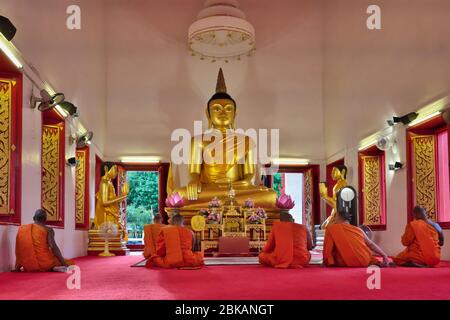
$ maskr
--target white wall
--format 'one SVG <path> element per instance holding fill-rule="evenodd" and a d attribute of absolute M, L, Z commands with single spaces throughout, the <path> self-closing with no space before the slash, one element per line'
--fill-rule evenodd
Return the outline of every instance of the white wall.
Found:
<path fill-rule="evenodd" d="M 95 154 L 103 155 L 106 119 L 105 68 L 103 32 L 103 24 L 104 0 L 91 1 L 41 0 L 37 1 L 21 0 L 1 0 L 0 14 L 9 17 L 17 28 L 17 33 L 13 41 L 26 59 L 38 69 L 42 77 L 52 85 L 56 91 L 65 93 L 67 99 L 79 107 L 81 123 L 95 134 L 94 144 L 91 148 L 90 175 L 90 215 L 94 216 L 95 164 Z M 24 75 L 23 104 L 22 190 L 22 224 L 31 223 L 35 210 L 40 207 L 41 184 L 41 112 L 28 108 L 32 84 Z M 55 228 L 56 240 L 66 258 L 71 258 L 85 255 L 87 247 L 87 232 L 75 230 L 75 195 L 74 168 L 65 167 L 65 228 Z M 18 226 L 0 225 L 0 271 L 11 270 L 15 260 L 15 239 Z M 71 4 L 79 4 L 82 9 L 82 29 L 78 31 L 69 31 L 66 27 L 66 7 Z M 66 157 L 75 156 L 75 146 L 68 143 L 69 130 L 66 130 Z M 39 93 L 35 88 L 35 95 Z"/>
<path fill-rule="evenodd" d="M 344 154 L 346 163 L 349 168 L 349 180 L 352 185 L 357 186 L 357 151 L 357 147 L 360 140 L 384 128 L 387 120 L 395 114 L 401 115 L 414 111 L 447 94 L 450 81 L 450 43 L 447 38 L 450 33 L 450 20 L 447 15 L 450 10 L 450 2 L 443 0 L 379 1 L 345 0 L 325 1 L 324 22 L 325 26 L 324 75 L 324 99 L 326 152 L 330 163 Z M 406 169 L 394 173 L 387 171 L 387 230 L 376 232 L 376 240 L 390 254 L 397 254 L 402 248 L 400 241 L 407 219 Z M 369 4 L 376 4 L 382 8 L 382 31 L 369 31 L 366 27 L 366 10 Z M 386 158 L 386 165 L 399 159 L 406 164 L 405 128 L 401 128 L 397 133 L 399 156 L 394 157 L 390 151 Z M 450 259 L 450 245 L 448 240 L 441 253 L 444 259 Z M 450 239 L 450 230 L 446 230 L 445 235 Z"/>
<path fill-rule="evenodd" d="M 22 173 L 22 200 L 21 223 L 24 224 L 32 223 L 35 210 L 41 206 L 41 113 L 37 110 L 30 109 L 28 105 L 24 105 L 23 110 Z M 86 255 L 87 246 L 87 231 L 75 230 L 75 168 L 65 166 L 65 215 L 64 219 L 65 223 L 64 228 L 55 228 L 55 233 L 56 241 L 62 252 L 65 257 L 70 258 Z M 15 239 L 18 227 L 11 225 L 0 225 L 0 271 L 8 271 L 13 267 L 15 259 Z M 69 131 L 66 129 L 66 158 L 75 155 L 75 145 L 69 143 Z M 91 156 L 90 166 L 90 184 L 92 189 L 94 187 L 95 177 L 95 153 L 93 149 L 90 154 L 94 154 L 94 162 Z M 23 98 L 26 102 L 31 91 L 31 83 L 28 79 L 24 78 L 23 93 Z M 93 214 L 93 204 L 92 193 L 90 204 L 90 210 L 92 216 Z"/>

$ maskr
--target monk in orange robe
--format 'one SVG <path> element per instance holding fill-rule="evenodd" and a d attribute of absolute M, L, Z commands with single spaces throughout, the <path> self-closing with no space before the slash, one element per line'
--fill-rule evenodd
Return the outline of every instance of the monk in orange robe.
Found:
<path fill-rule="evenodd" d="M 152 256 L 147 260 L 146 267 L 148 268 L 153 267 L 191 269 L 199 268 L 204 265 L 203 254 L 199 252 L 194 252 L 193 247 L 195 241 L 193 232 L 183 226 L 183 217 L 180 215 L 176 215 L 171 218 L 172 225 L 162 228 L 158 236 L 156 254 Z"/>
<path fill-rule="evenodd" d="M 328 226 L 325 232 L 323 255 L 323 261 L 324 265 L 334 267 L 367 267 L 371 265 L 387 266 L 390 264 L 389 259 L 382 249 L 369 239 L 362 229 L 350 224 L 350 217 L 344 212 L 339 212 L 336 216 L 335 224 Z M 373 256 L 372 251 L 383 257 L 383 263 L 381 263 Z"/>
<path fill-rule="evenodd" d="M 166 225 L 161 223 L 162 221 L 162 217 L 159 213 L 154 215 L 153 224 L 148 224 L 144 226 L 144 244 L 145 246 L 143 254 L 146 259 L 150 258 L 151 256 L 156 254 L 157 238 L 162 228 L 166 226 Z"/>
<path fill-rule="evenodd" d="M 444 243 L 444 238 L 442 230 L 438 224 L 427 219 L 426 210 L 420 206 L 416 206 L 413 211 L 414 220 L 407 224 L 405 231 L 401 239 L 403 245 L 407 247 L 406 249 L 396 256 L 393 260 L 397 265 L 419 267 L 432 267 L 436 265 L 440 262 L 440 248 Z"/>
<path fill-rule="evenodd" d="M 73 263 L 70 261 L 64 259 L 54 239 L 54 230 L 51 228 L 46 226 L 47 214 L 43 209 L 38 209 L 33 217 L 34 223 L 20 226 L 17 234 L 16 243 L 16 262 L 15 271 L 35 272 L 39 271 L 43 272 L 48 271 L 65 271 L 66 269 L 60 267 L 67 267 Z"/>
<path fill-rule="evenodd" d="M 313 245 L 310 233 L 304 225 L 298 224 L 293 222 L 294 220 L 290 214 L 282 213 L 280 216 L 280 221 L 274 223 L 268 240 L 259 256 L 259 262 L 264 265 L 277 268 L 300 268 L 308 265 L 311 257 L 309 250 L 312 250 Z"/>

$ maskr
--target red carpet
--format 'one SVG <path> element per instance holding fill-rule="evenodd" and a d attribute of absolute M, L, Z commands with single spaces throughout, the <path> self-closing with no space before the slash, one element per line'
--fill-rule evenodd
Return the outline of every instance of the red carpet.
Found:
<path fill-rule="evenodd" d="M 174 299 L 336 299 L 450 299 L 450 263 L 444 263 L 438 268 L 429 269 L 401 268 L 381 269 L 381 290 L 368 290 L 366 286 L 367 276 L 365 269 L 338 268 L 334 269 L 316 266 L 303 269 L 289 270 L 280 270 L 257 266 L 215 266 L 193 271 L 134 268 L 129 266 L 141 260 L 140 256 L 128 256 L 109 258 L 87 257 L 76 259 L 77 264 L 81 269 L 81 290 L 70 290 L 66 288 L 67 273 L 0 273 L 0 299 Z"/>

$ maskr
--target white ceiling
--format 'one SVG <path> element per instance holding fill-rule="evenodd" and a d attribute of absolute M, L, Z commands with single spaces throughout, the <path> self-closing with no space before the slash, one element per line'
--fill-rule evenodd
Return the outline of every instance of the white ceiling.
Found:
<path fill-rule="evenodd" d="M 171 151 L 170 134 L 176 128 L 192 129 L 194 120 L 205 120 L 204 113 L 205 104 L 214 91 L 218 67 L 223 66 L 229 92 L 238 103 L 238 126 L 242 128 L 281 128 L 280 149 L 282 155 L 312 158 L 323 158 L 325 153 L 323 139 L 322 72 L 322 0 L 240 0 L 241 7 L 256 30 L 257 50 L 255 57 L 225 64 L 206 62 L 190 56 L 187 50 L 187 30 L 203 6 L 204 0 L 81 0 L 76 2 L 81 6 L 82 30 L 70 31 L 65 26 L 67 17 L 66 8 L 74 2 L 67 0 L 2 0 L 1 14 L 8 16 L 18 29 L 14 42 L 28 59 L 58 91 L 63 91 L 70 100 L 79 106 L 82 122 L 95 133 L 95 143 L 108 159 L 129 155 L 158 155 L 167 160 Z"/>

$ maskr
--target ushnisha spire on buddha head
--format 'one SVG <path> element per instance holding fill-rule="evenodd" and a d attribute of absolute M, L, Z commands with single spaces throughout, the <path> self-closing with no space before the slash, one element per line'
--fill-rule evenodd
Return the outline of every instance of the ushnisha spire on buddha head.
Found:
<path fill-rule="evenodd" d="M 236 103 L 234 99 L 227 93 L 227 89 L 224 77 L 222 68 L 220 68 L 218 73 L 216 87 L 216 93 L 210 98 L 208 102 L 208 107 L 211 102 L 212 101 L 218 99 L 228 99 L 232 101 L 236 108 Z"/>
<path fill-rule="evenodd" d="M 226 126 L 230 129 L 234 129 L 234 123 L 235 119 L 234 119 L 236 111 L 236 103 L 234 99 L 228 94 L 223 73 L 222 68 L 220 68 L 218 74 L 216 86 L 216 92 L 209 100 L 206 109 L 206 115 L 208 119 L 208 128 L 215 128 L 214 121 L 211 116 L 212 116 L 210 108 L 216 104 L 222 104 L 222 107 L 225 108 L 225 105 L 223 101 L 224 99 L 230 102 L 226 105 L 233 105 L 234 109 L 230 119 L 231 123 Z M 217 101 L 215 100 L 223 100 L 221 101 Z M 218 103 L 213 102 L 215 101 L 217 102 Z"/>

